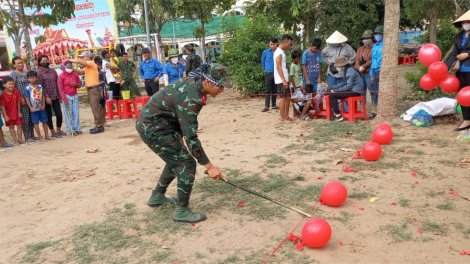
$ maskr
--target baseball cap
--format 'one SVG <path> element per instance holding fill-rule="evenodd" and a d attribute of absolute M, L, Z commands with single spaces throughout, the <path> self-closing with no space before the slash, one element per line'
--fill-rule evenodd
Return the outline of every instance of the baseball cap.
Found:
<path fill-rule="evenodd" d="M 87 56 L 91 58 L 93 58 L 93 53 L 89 51 L 85 51 L 81 53 L 78 57 L 83 57 Z"/>
<path fill-rule="evenodd" d="M 150 52 L 149 48 L 143 48 L 142 53 L 150 53 Z"/>

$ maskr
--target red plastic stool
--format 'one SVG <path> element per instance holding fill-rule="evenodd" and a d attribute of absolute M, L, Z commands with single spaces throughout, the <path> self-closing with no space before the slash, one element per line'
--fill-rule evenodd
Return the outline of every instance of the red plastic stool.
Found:
<path fill-rule="evenodd" d="M 113 120 L 113 117 L 116 116 L 119 118 L 120 118 L 120 116 L 118 108 L 117 101 L 115 100 L 107 100 L 106 103 L 106 115 L 108 119 L 109 120 Z M 113 110 L 113 105 L 115 105 L 116 110 Z"/>
<path fill-rule="evenodd" d="M 347 101 L 349 106 L 349 111 L 344 111 L 343 104 L 341 104 L 341 115 L 346 118 L 348 118 L 349 122 L 354 122 L 356 118 L 364 118 L 365 121 L 367 121 L 367 117 L 365 104 L 364 97 L 362 96 L 357 96 L 353 97 L 349 97 L 345 99 L 342 100 L 342 102 Z M 362 108 L 362 112 L 358 110 L 358 102 L 361 101 Z"/>
<path fill-rule="evenodd" d="M 314 119 L 317 119 L 317 117 L 326 116 L 327 120 L 330 120 L 332 116 L 332 112 L 330 104 L 329 96 L 325 96 L 320 106 L 320 111 L 315 114 Z"/>
<path fill-rule="evenodd" d="M 150 99 L 152 97 L 148 96 L 144 96 L 146 97 L 138 97 L 135 99 L 135 103 L 134 107 L 135 111 L 135 118 L 137 118 L 140 114 L 141 110 L 146 104 Z M 140 110 L 139 108 L 139 104 L 141 105 Z"/>
<path fill-rule="evenodd" d="M 403 63 L 404 65 L 408 65 L 411 64 L 411 60 L 409 56 L 404 56 L 403 59 Z"/>
<path fill-rule="evenodd" d="M 124 100 L 120 100 L 118 103 L 118 105 L 119 113 L 121 118 L 128 119 L 133 116 L 135 115 L 135 107 L 134 100 L 132 99 L 128 99 Z"/>

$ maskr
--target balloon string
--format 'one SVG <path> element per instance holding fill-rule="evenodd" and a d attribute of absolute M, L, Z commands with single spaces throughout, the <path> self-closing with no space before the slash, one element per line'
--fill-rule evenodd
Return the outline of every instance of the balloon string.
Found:
<path fill-rule="evenodd" d="M 292 230 L 280 243 L 268 257 L 264 263 L 262 264 L 267 264 L 267 263 L 281 247 L 284 243 L 284 242 L 292 237 L 295 231 L 300 225 L 304 220 L 307 216 L 303 216 L 302 218 L 295 226 Z M 355 159 L 361 159 L 363 158 L 361 152 L 361 150 L 357 150 L 353 157 L 352 157 L 346 165 L 347 168 Z M 310 213 L 318 203 L 319 202 L 321 202 L 321 198 L 322 197 L 318 198 L 314 205 L 306 212 Z M 335 179 L 334 181 L 337 181 L 340 176 L 342 175 L 345 170 L 343 169 Z M 369 137 L 369 138 L 372 136 L 373 132 L 372 132 Z M 300 242 L 298 243 L 303 243 L 299 237 Z"/>

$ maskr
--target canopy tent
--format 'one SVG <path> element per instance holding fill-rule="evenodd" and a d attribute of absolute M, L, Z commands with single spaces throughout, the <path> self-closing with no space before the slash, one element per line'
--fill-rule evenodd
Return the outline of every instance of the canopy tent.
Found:
<path fill-rule="evenodd" d="M 160 33 L 162 38 L 195 38 L 193 28 L 202 26 L 199 19 L 192 21 L 188 19 L 184 19 L 182 22 L 178 21 L 165 23 Z M 226 16 L 220 17 L 214 17 L 213 21 L 209 23 L 205 24 L 205 36 L 210 36 L 222 33 L 220 25 L 222 21 L 231 18 Z M 132 35 L 138 35 L 145 34 L 144 30 L 142 30 L 140 26 L 135 26 L 132 30 Z M 119 32 L 119 37 L 129 36 L 127 28 Z M 240 23 L 244 16 L 235 16 Z M 173 23 L 174 25 L 174 35 L 173 32 Z"/>

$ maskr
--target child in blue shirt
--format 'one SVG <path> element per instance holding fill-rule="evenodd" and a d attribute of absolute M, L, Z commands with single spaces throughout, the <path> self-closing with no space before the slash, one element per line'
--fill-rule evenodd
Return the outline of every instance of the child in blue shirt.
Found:
<path fill-rule="evenodd" d="M 37 73 L 34 71 L 27 71 L 27 77 L 30 84 L 26 87 L 25 92 L 25 99 L 27 104 L 30 109 L 32 123 L 40 141 L 44 141 L 39 128 L 39 122 L 43 123 L 43 128 L 45 135 L 45 140 L 52 140 L 48 133 L 48 128 L 47 123 L 48 119 L 45 110 L 45 98 L 43 93 L 43 89 L 41 85 L 37 83 Z"/>
<path fill-rule="evenodd" d="M 313 85 L 308 83 L 305 87 L 297 88 L 291 99 L 294 104 L 295 109 L 301 114 L 301 120 L 303 120 L 307 121 L 312 119 L 316 113 L 315 109 L 314 108 L 312 92 L 313 94 Z"/>

